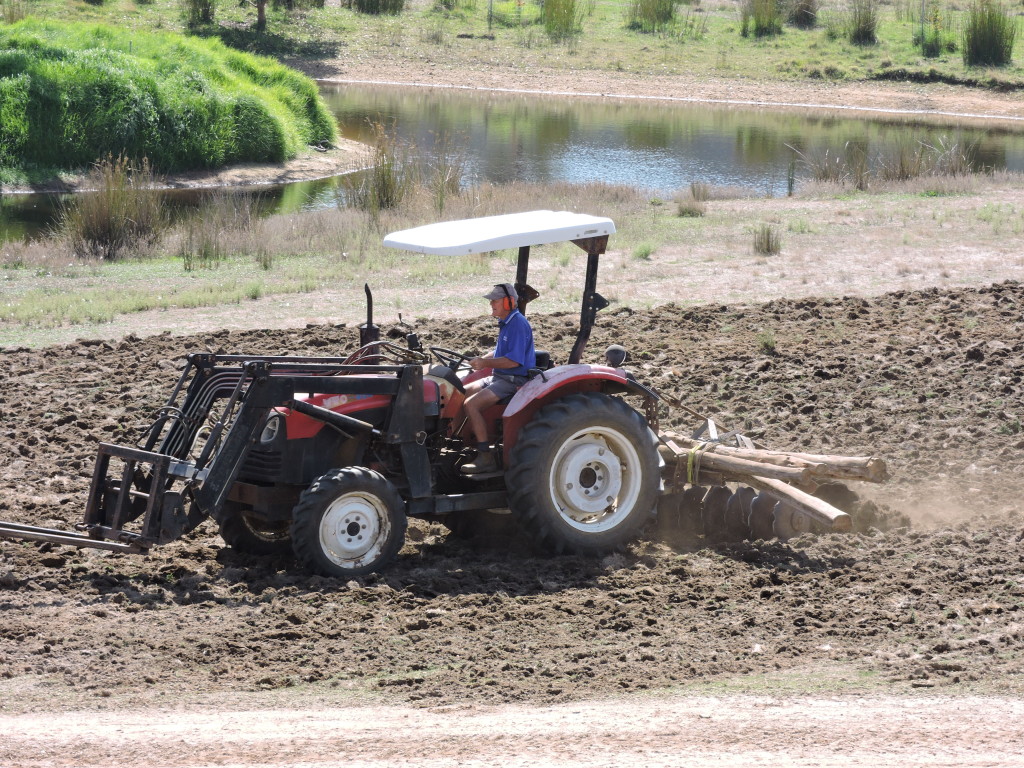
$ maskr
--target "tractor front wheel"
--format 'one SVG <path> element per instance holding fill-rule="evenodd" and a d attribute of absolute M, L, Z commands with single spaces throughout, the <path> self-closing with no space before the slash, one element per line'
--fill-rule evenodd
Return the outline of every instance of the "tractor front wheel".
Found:
<path fill-rule="evenodd" d="M 379 570 L 396 556 L 404 542 L 407 525 L 404 502 L 394 486 L 379 473 L 365 468 L 351 467 L 333 470 L 315 480 L 303 494 L 293 512 L 291 535 L 296 556 L 305 565 L 318 574 L 344 578 L 364 575 Z"/>
<path fill-rule="evenodd" d="M 572 394 L 544 407 L 522 431 L 511 454 L 506 478 L 511 508 L 526 528 L 554 551 L 581 554 L 600 554 L 615 550 L 635 537 L 641 527 L 651 519 L 661 490 L 661 463 L 656 438 L 641 415 L 620 399 L 599 393 Z"/>

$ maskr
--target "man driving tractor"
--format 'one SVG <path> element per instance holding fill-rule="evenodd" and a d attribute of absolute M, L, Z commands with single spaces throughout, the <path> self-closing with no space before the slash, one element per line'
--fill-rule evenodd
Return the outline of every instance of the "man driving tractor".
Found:
<path fill-rule="evenodd" d="M 490 368 L 494 371 L 491 376 L 466 385 L 465 411 L 476 442 L 477 455 L 473 461 L 462 466 L 460 471 L 466 474 L 480 474 L 498 471 L 497 461 L 489 441 L 483 411 L 496 403 L 512 396 L 527 380 L 527 372 L 536 364 L 532 329 L 527 319 L 518 309 L 518 294 L 512 284 L 502 283 L 495 286 L 483 297 L 490 301 L 491 315 L 497 318 L 499 329 L 496 347 L 490 356 L 472 358 L 468 364 L 475 370 Z"/>

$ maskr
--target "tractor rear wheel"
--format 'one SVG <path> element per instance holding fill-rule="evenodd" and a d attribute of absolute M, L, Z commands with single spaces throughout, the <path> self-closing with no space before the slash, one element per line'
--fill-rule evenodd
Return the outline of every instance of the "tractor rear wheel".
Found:
<path fill-rule="evenodd" d="M 520 434 L 510 457 L 510 468 L 506 474 L 510 508 L 526 529 L 552 550 L 580 554 L 599 554 L 609 552 L 632 540 L 653 515 L 661 489 L 661 460 L 657 448 L 657 439 L 642 416 L 621 399 L 598 393 L 582 393 L 565 397 L 542 408 Z"/>
<path fill-rule="evenodd" d="M 303 494 L 293 512 L 291 533 L 294 551 L 299 560 L 316 573 L 342 578 L 359 576 L 378 571 L 395 557 L 404 543 L 407 524 L 404 501 L 392 484 L 376 471 L 358 467 L 331 470 L 313 482 Z"/>
<path fill-rule="evenodd" d="M 219 533 L 229 547 L 242 554 L 266 556 L 290 555 L 292 551 L 291 539 L 288 522 L 268 522 L 253 516 L 251 508 L 235 502 L 226 502 L 225 507 L 225 517 L 219 525 Z"/>

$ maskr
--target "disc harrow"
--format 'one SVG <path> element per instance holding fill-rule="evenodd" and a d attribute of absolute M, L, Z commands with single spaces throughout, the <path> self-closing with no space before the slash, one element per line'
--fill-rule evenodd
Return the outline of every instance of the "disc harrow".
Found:
<path fill-rule="evenodd" d="M 884 461 L 874 457 L 848 457 L 767 450 L 739 433 L 720 434 L 710 418 L 693 438 L 671 432 L 660 433 L 660 450 L 665 461 L 665 491 L 658 505 L 659 531 L 668 538 L 701 536 L 715 542 L 779 538 L 783 541 L 805 533 L 846 532 L 855 528 L 851 514 L 866 508 L 870 524 L 877 518 L 877 506 L 860 500 L 842 481 L 855 480 L 878 483 L 889 478 Z"/>

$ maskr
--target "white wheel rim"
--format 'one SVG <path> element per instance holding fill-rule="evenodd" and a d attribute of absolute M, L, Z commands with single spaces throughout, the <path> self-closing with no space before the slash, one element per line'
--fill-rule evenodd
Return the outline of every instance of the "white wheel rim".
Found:
<path fill-rule="evenodd" d="M 381 555 L 391 530 L 391 521 L 385 504 L 374 495 L 354 492 L 341 495 L 329 505 L 321 520 L 319 528 L 319 542 L 324 555 L 333 563 L 343 568 L 358 568 L 373 562 Z"/>
<path fill-rule="evenodd" d="M 575 433 L 559 447 L 552 463 L 549 484 L 552 499 L 564 522 L 578 530 L 595 533 L 615 528 L 631 513 L 639 496 L 642 482 L 641 460 L 635 446 L 616 429 L 591 427 Z"/>

